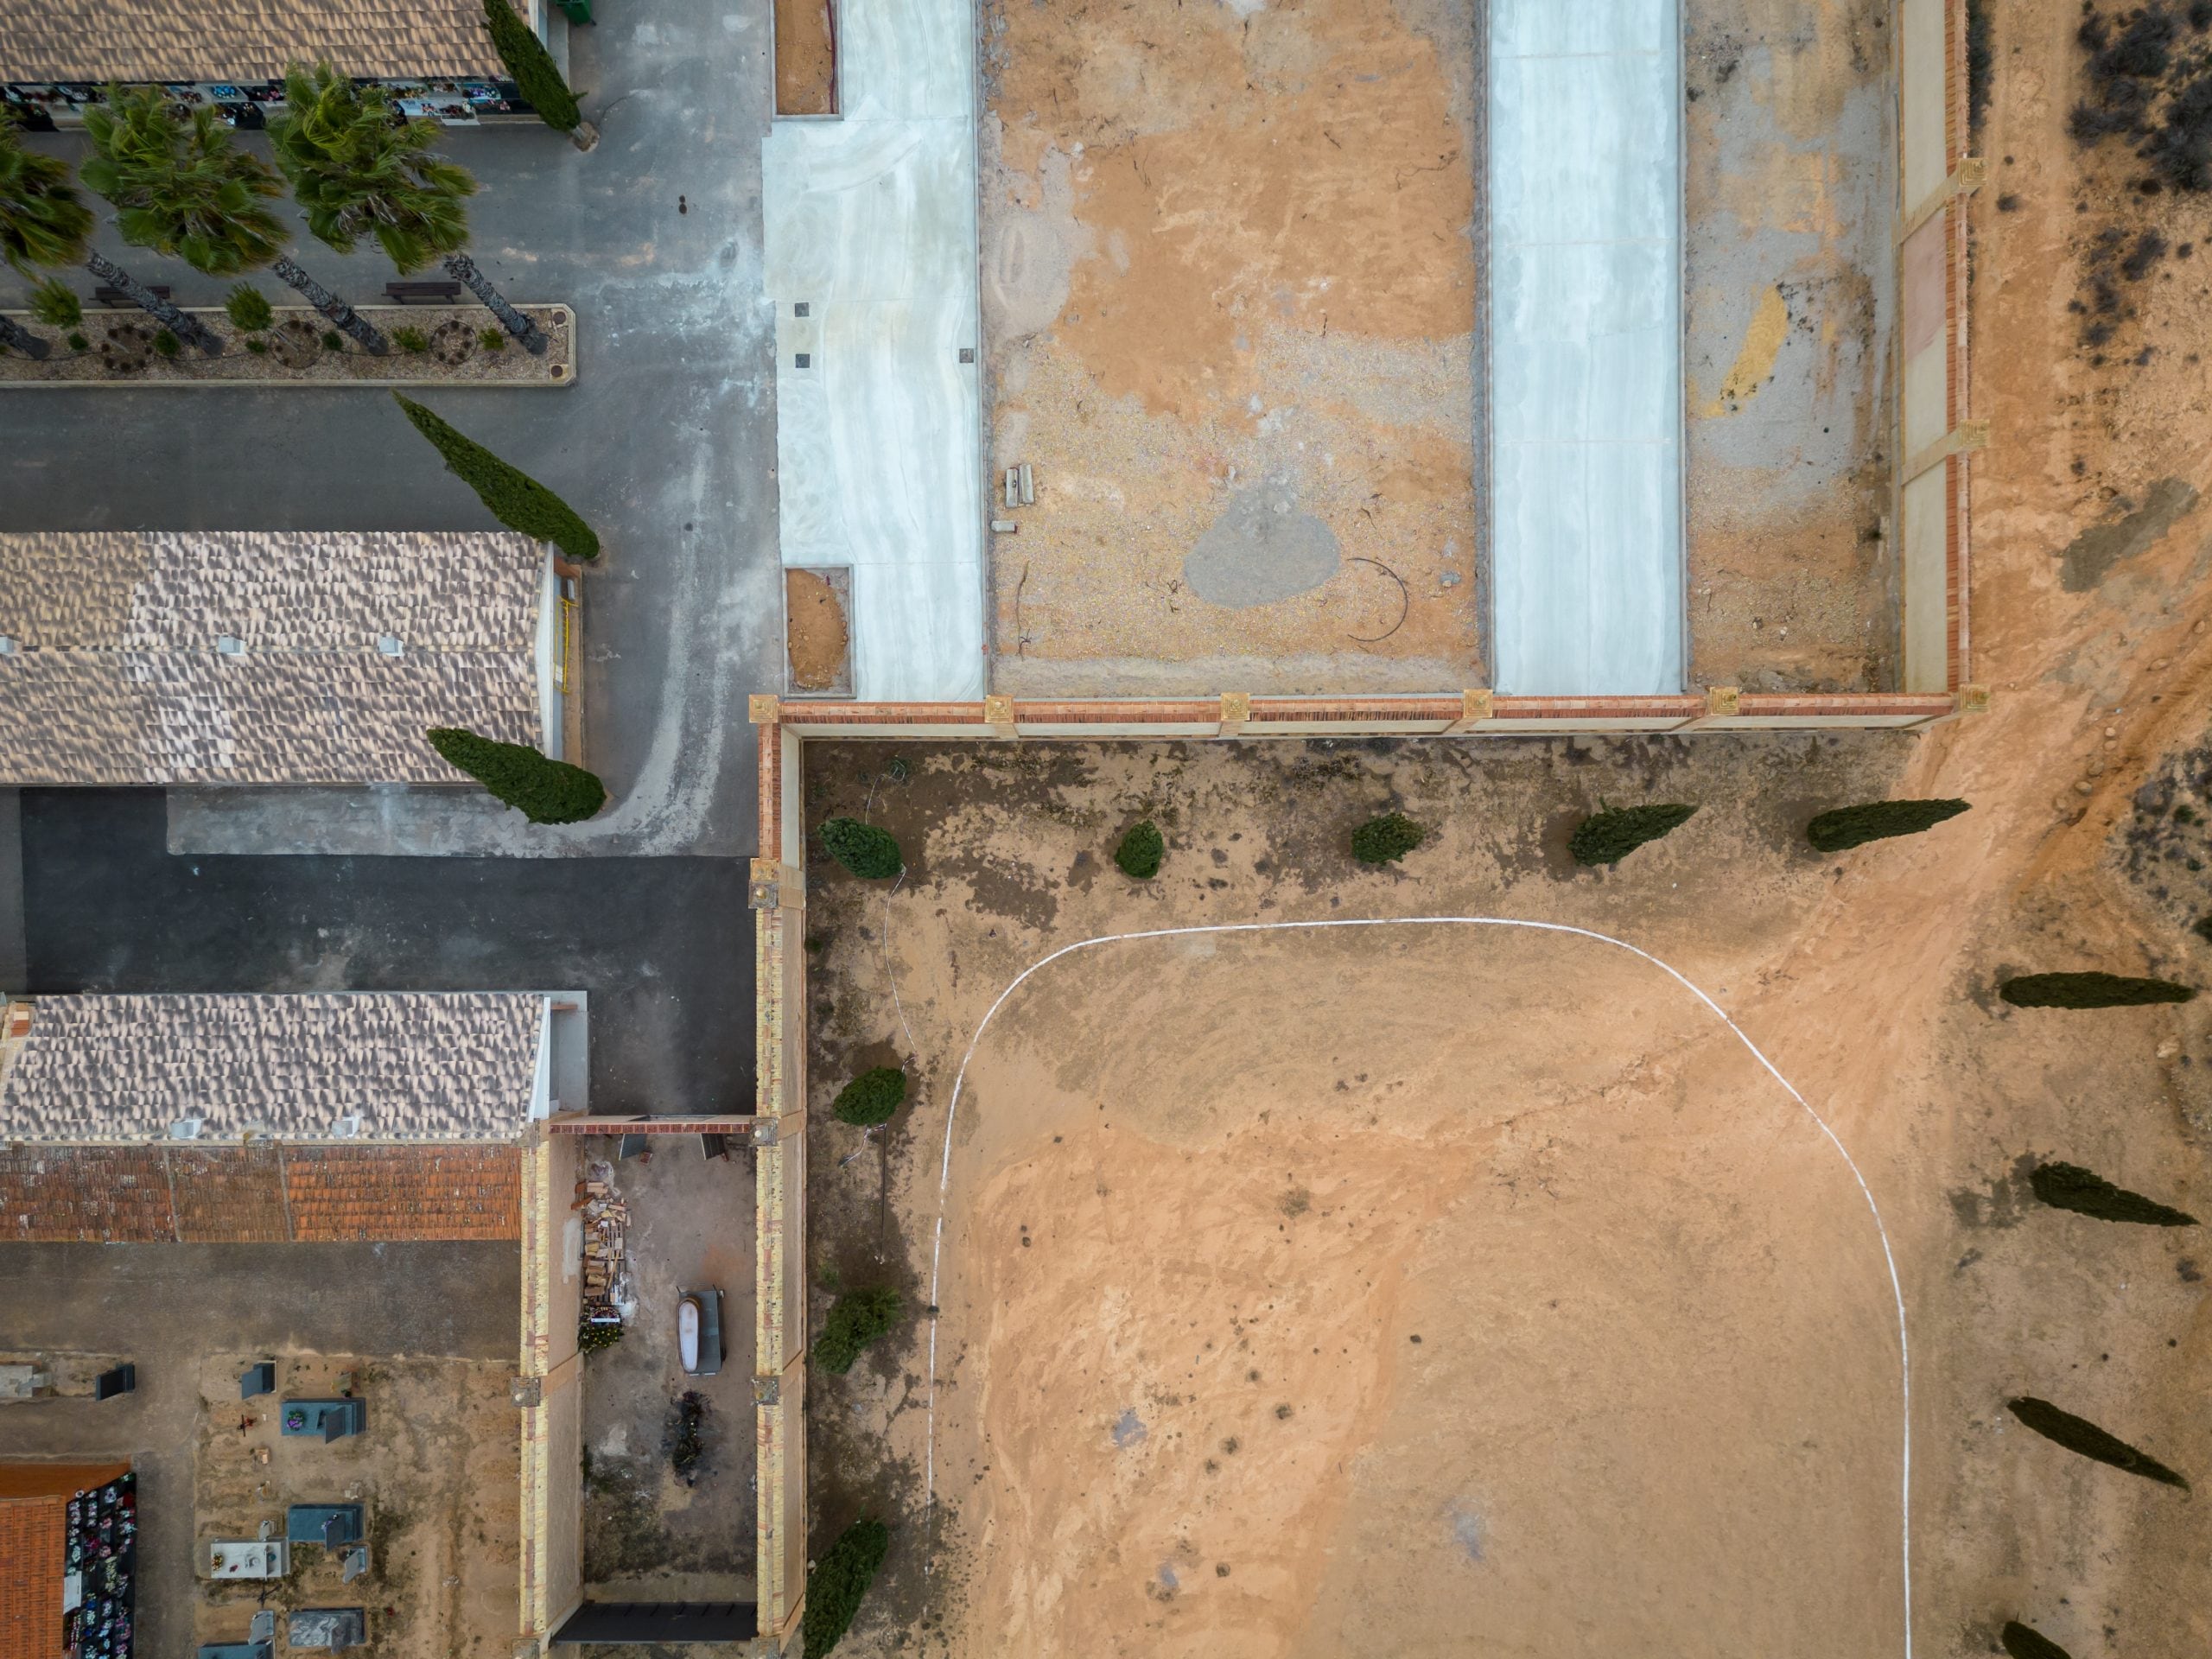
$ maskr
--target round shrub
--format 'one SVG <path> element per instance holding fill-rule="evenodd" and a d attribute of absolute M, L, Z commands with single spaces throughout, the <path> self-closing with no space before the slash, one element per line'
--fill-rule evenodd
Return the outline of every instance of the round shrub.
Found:
<path fill-rule="evenodd" d="M 1421 826 L 1401 814 L 1394 812 L 1374 817 L 1356 828 L 1351 837 L 1352 855 L 1362 863 L 1376 866 L 1395 862 L 1421 845 L 1427 836 Z"/>
<path fill-rule="evenodd" d="M 416 354 L 426 353 L 429 346 L 429 337 L 419 328 L 410 326 L 399 326 L 391 331 L 391 340 L 404 351 Z"/>
<path fill-rule="evenodd" d="M 1835 853 L 1876 840 L 1919 833 L 1971 809 L 1963 798 L 1900 800 L 1870 803 L 1825 811 L 1812 819 L 1807 828 L 1808 841 L 1818 851 Z"/>
<path fill-rule="evenodd" d="M 488 327 L 479 331 L 478 341 L 480 347 L 488 352 L 500 352 L 505 350 L 508 341 L 504 329 L 495 327 Z"/>
<path fill-rule="evenodd" d="M 33 314 L 39 321 L 57 328 L 75 329 L 82 321 L 81 302 L 73 291 L 58 277 L 49 277 L 39 284 L 32 292 L 30 305 Z"/>
<path fill-rule="evenodd" d="M 2188 1002 L 2196 995 L 2195 988 L 2162 979 L 2118 976 L 2102 972 L 2075 972 L 2024 976 L 2005 980 L 1999 985 L 1999 995 L 2008 1004 L 2023 1007 L 2094 1008 Z"/>
<path fill-rule="evenodd" d="M 865 1071 L 848 1083 L 835 1098 L 832 1108 L 834 1116 L 842 1122 L 864 1128 L 888 1122 L 904 1100 L 908 1082 L 901 1067 L 886 1065 Z"/>
<path fill-rule="evenodd" d="M 1698 809 L 1695 804 L 1652 804 L 1619 809 L 1605 809 L 1584 819 L 1569 837 L 1568 850 L 1577 863 L 1584 866 L 1614 865 L 1640 846 L 1669 834 L 1693 816 Z"/>
<path fill-rule="evenodd" d="M 853 874 L 870 880 L 896 878 L 903 870 L 903 857 L 895 838 L 881 829 L 844 816 L 825 820 L 819 828 L 824 848 L 837 862 Z"/>
<path fill-rule="evenodd" d="M 1147 819 L 1131 826 L 1121 839 L 1113 855 L 1116 864 L 1127 875 L 1136 880 L 1148 880 L 1156 875 L 1161 865 L 1165 849 L 1164 838 L 1154 823 Z"/>
<path fill-rule="evenodd" d="M 327 329 L 321 335 L 321 343 L 327 351 L 341 353 L 345 346 L 345 337 L 337 329 Z"/>
<path fill-rule="evenodd" d="M 880 1287 L 853 1292 L 837 1297 L 830 1309 L 822 1338 L 814 1345 L 813 1355 L 824 1370 L 841 1375 L 848 1373 L 865 1349 L 893 1331 L 901 1313 L 901 1297 L 896 1288 Z"/>
<path fill-rule="evenodd" d="M 2031 1174 L 2031 1188 L 2044 1204 L 2108 1221 L 2162 1226 L 2196 1225 L 2194 1216 L 2120 1187 L 2082 1166 L 2064 1162 L 2039 1163 Z"/>
<path fill-rule="evenodd" d="M 840 1643 L 889 1549 L 890 1534 L 884 1522 L 870 1516 L 853 1523 L 818 1560 L 806 1583 L 803 1621 L 804 1659 L 824 1659 Z"/>
<path fill-rule="evenodd" d="M 250 283 L 241 283 L 232 288 L 225 301 L 225 309 L 229 321 L 242 332 L 255 333 L 270 328 L 273 321 L 273 310 L 267 298 Z"/>
<path fill-rule="evenodd" d="M 67 337 L 67 342 L 73 351 L 80 353 L 88 350 L 90 343 L 87 338 L 80 332 L 73 332 Z"/>
<path fill-rule="evenodd" d="M 157 330 L 153 339 L 153 348 L 156 353 L 164 358 L 175 359 L 181 350 L 181 343 L 177 335 L 164 326 Z"/>

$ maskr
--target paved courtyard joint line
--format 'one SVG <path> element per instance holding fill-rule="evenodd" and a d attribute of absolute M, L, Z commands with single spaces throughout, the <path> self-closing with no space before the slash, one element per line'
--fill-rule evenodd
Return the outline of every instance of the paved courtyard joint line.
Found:
<path fill-rule="evenodd" d="M 1072 953 L 1109 944 L 1185 937 L 1370 927 L 1482 926 L 1517 929 L 1578 937 L 1618 948 L 1661 969 L 1707 1008 L 1810 1119 L 1846 1165 L 1866 1204 L 1881 1245 L 1896 1309 L 1899 1344 L 1901 1423 L 1900 1515 L 1901 1530 L 1903 1659 L 1912 1659 L 1910 1549 L 1911 1411 L 1910 1357 L 1905 1306 L 1890 1238 L 1878 1204 L 1861 1171 L 1832 1128 L 1713 997 L 1669 963 L 1627 941 L 1593 930 L 1561 923 L 1494 917 L 1444 916 L 1440 917 L 1368 918 L 1192 925 L 1100 936 L 1066 944 L 1033 963 L 1001 991 L 976 1027 L 957 1073 L 945 1124 L 928 1300 L 933 1309 L 938 1302 L 944 1227 L 955 1124 L 966 1074 L 987 1029 L 1006 1002 L 1039 970 Z M 925 1517 L 933 1510 L 937 1370 L 937 1322 L 930 1320 L 925 1452 Z"/>

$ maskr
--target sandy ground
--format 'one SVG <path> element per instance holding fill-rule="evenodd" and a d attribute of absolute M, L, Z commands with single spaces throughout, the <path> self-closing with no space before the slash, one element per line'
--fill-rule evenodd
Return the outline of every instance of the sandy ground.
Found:
<path fill-rule="evenodd" d="M 836 112 L 834 26 L 829 0 L 776 0 L 774 10 L 775 102 L 778 115 L 824 115 Z"/>
<path fill-rule="evenodd" d="M 1770 690 L 1895 690 L 1898 673 L 1897 575 L 1882 524 L 1890 510 L 1894 278 L 1891 235 L 1896 184 L 1890 0 L 1689 0 L 1684 8 L 1688 134 L 1686 324 L 1691 683 Z"/>
<path fill-rule="evenodd" d="M 518 1456 L 509 1363 L 303 1356 L 279 1357 L 278 1395 L 239 1402 L 238 1375 L 265 1352 L 211 1358 L 200 1366 L 201 1412 L 194 1475 L 197 1538 L 253 1539 L 265 1520 L 283 1537 L 285 1508 L 294 1503 L 361 1503 L 372 1562 L 365 1576 L 346 1584 L 338 1557 L 317 1546 L 293 1546 L 291 1577 L 278 1584 L 201 1581 L 194 1614 L 199 1642 L 241 1641 L 263 1597 L 280 1612 L 303 1607 L 365 1606 L 371 1655 L 505 1656 L 512 1651 L 518 1614 Z M 335 1398 L 345 1376 L 369 1406 L 365 1433 L 329 1445 L 280 1433 L 283 1398 Z"/>
<path fill-rule="evenodd" d="M 790 689 L 798 693 L 849 691 L 851 683 L 850 634 L 846 603 L 849 590 L 849 572 L 822 572 L 792 568 L 785 571 L 785 638 Z"/>
<path fill-rule="evenodd" d="M 1477 172 L 1467 0 L 1185 6 L 1178 0 L 984 7 L 983 289 L 994 467 L 1032 465 L 1036 505 L 993 512 L 1020 526 L 994 539 L 994 684 L 1006 691 L 1427 690 L 1482 683 L 1474 486 L 1472 334 L 1478 292 L 1471 237 Z"/>

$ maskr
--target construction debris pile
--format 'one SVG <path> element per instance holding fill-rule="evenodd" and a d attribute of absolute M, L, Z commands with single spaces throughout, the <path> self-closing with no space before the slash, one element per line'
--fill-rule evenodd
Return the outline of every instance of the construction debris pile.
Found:
<path fill-rule="evenodd" d="M 576 1184 L 575 1208 L 583 1212 L 583 1282 L 582 1318 L 585 1324 L 620 1325 L 623 1317 L 621 1304 L 628 1298 L 626 1243 L 627 1206 L 613 1188 L 610 1166 L 596 1161 Z"/>

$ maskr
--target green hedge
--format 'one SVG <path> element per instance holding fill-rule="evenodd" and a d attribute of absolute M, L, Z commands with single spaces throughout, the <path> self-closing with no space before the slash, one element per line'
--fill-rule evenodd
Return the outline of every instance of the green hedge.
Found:
<path fill-rule="evenodd" d="M 572 559 L 587 562 L 597 558 L 601 545 L 595 532 L 556 494 L 457 430 L 429 410 L 395 391 L 392 395 L 419 432 L 438 449 L 448 468 L 474 489 L 491 514 L 505 526 L 554 544 Z"/>
<path fill-rule="evenodd" d="M 2160 1226 L 2196 1225 L 2196 1217 L 2118 1186 L 2083 1167 L 2063 1161 L 2041 1164 L 2031 1174 L 2031 1187 L 2044 1204 L 2109 1221 Z"/>
<path fill-rule="evenodd" d="M 1154 823 L 1147 819 L 1133 825 L 1122 836 L 1114 853 L 1114 861 L 1125 874 L 1138 880 L 1148 880 L 1157 874 L 1164 858 L 1165 840 Z"/>
<path fill-rule="evenodd" d="M 1356 828 L 1351 839 L 1353 856 L 1363 863 L 1377 866 L 1396 861 L 1421 844 L 1427 835 L 1421 826 L 1401 814 L 1394 812 L 1374 817 Z"/>
<path fill-rule="evenodd" d="M 826 819 L 819 828 L 824 848 L 837 862 L 855 875 L 869 880 L 883 880 L 898 876 L 903 871 L 903 857 L 898 842 L 888 832 L 847 816 Z"/>
<path fill-rule="evenodd" d="M 1807 827 L 1808 840 L 1815 849 L 1824 852 L 1841 851 L 1876 840 L 1919 833 L 1970 810 L 1970 804 L 1961 798 L 1896 800 L 1870 803 L 1825 811 L 1813 818 Z"/>
<path fill-rule="evenodd" d="M 903 1308 L 900 1294 L 895 1288 L 880 1287 L 851 1292 L 836 1298 L 830 1310 L 822 1338 L 814 1344 L 813 1356 L 824 1370 L 841 1375 L 847 1373 L 865 1349 L 893 1330 Z"/>
<path fill-rule="evenodd" d="M 1577 863 L 1586 866 L 1614 865 L 1640 846 L 1671 833 L 1699 810 L 1695 804 L 1652 804 L 1625 808 L 1604 810 L 1584 819 L 1569 837 L 1569 852 Z"/>
<path fill-rule="evenodd" d="M 532 823 L 555 824 L 575 822 L 591 817 L 604 804 L 607 791 L 599 778 L 585 769 L 547 757 L 532 747 L 493 741 L 462 728 L 432 728 L 426 734 L 436 752 L 451 765 L 480 781 L 499 801 L 522 810 Z"/>
<path fill-rule="evenodd" d="M 494 47 L 524 97 L 548 125 L 565 133 L 573 130 L 582 120 L 579 105 L 543 42 L 505 0 L 483 0 L 486 25 Z"/>
<path fill-rule="evenodd" d="M 842 1122 L 869 1128 L 888 1122 L 903 1102 L 908 1082 L 901 1067 L 884 1066 L 865 1071 L 848 1083 L 833 1101 L 833 1115 Z"/>
<path fill-rule="evenodd" d="M 2162 979 L 2117 976 L 2102 972 L 2075 972 L 2023 976 L 2001 982 L 1998 991 L 2003 1001 L 2017 1007 L 2081 1009 L 2188 1002 L 2196 995 L 2195 988 Z"/>
<path fill-rule="evenodd" d="M 2008 1401 L 2008 1408 L 2024 1425 L 2075 1453 L 2141 1477 L 2188 1491 L 2190 1485 L 2183 1476 L 2091 1423 L 2039 1398 L 2026 1395 Z"/>
<path fill-rule="evenodd" d="M 2072 1659 L 2067 1650 L 2031 1628 L 2016 1621 L 2008 1621 L 2002 1628 L 2000 1638 L 2005 1652 L 2013 1659 Z"/>
<path fill-rule="evenodd" d="M 803 1628 L 804 1659 L 823 1659 L 836 1647 L 857 1613 L 858 1608 L 889 1549 L 890 1534 L 885 1522 L 868 1516 L 851 1525 L 817 1560 L 807 1581 Z"/>

